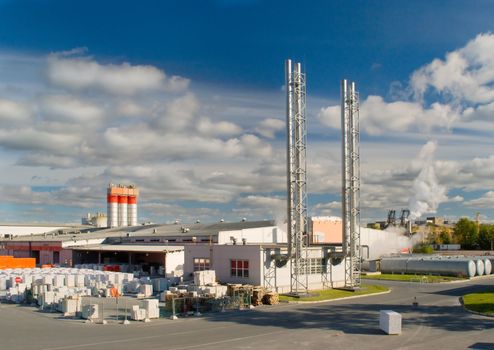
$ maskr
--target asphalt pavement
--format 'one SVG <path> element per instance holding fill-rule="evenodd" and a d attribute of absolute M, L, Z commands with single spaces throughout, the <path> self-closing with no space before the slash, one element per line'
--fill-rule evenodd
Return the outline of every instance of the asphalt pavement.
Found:
<path fill-rule="evenodd" d="M 384 281 L 370 282 L 389 286 L 392 290 L 387 294 L 313 304 L 286 304 L 259 307 L 253 310 L 210 314 L 173 320 L 166 319 L 154 320 L 150 323 L 134 323 L 126 325 L 116 323 L 102 324 L 87 324 L 79 320 L 65 320 L 57 314 L 39 312 L 36 308 L 13 305 L 0 305 L 0 349 L 18 350 L 113 349 L 151 350 L 156 349 L 178 350 L 193 349 L 209 350 L 242 349 L 348 349 L 494 349 L 494 318 L 472 314 L 464 310 L 458 301 L 461 295 L 494 287 L 494 276 L 457 283 L 427 284 Z M 379 328 L 379 311 L 385 309 L 402 313 L 403 327 L 401 335 L 386 335 Z M 416 299 L 418 307 L 412 306 Z"/>

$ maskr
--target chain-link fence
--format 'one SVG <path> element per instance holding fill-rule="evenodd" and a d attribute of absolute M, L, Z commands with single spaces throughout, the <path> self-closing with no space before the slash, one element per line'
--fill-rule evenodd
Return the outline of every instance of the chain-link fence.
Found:
<path fill-rule="evenodd" d="M 123 323 L 127 321 L 142 321 L 157 318 L 169 318 L 197 316 L 207 313 L 247 309 L 251 304 L 251 294 L 244 291 L 237 292 L 230 296 L 218 298 L 203 296 L 178 297 L 171 293 L 164 301 L 158 302 L 156 298 L 146 299 L 138 299 L 132 296 L 104 297 L 84 296 L 79 298 L 58 300 L 57 302 L 42 299 L 29 298 L 33 303 L 37 302 L 41 310 L 48 312 L 61 312 L 67 317 L 81 317 L 97 324 L 112 323 Z"/>
<path fill-rule="evenodd" d="M 249 308 L 251 302 L 251 298 L 250 294 L 239 293 L 233 296 L 226 296 L 221 298 L 205 297 L 180 297 L 170 296 L 169 299 L 158 304 L 159 309 L 157 314 L 150 311 L 145 299 L 138 299 L 130 297 L 108 298 L 84 297 L 81 300 L 78 312 L 91 321 L 95 323 L 109 323 L 137 320 L 149 319 L 154 317 L 165 318 L 196 316 L 212 312 L 222 312 L 232 310 L 239 310 Z"/>

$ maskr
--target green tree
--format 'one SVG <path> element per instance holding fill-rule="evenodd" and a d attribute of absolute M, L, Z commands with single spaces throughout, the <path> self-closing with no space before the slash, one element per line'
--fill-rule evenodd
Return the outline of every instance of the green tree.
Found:
<path fill-rule="evenodd" d="M 478 241 L 478 245 L 479 245 L 481 249 L 490 250 L 494 249 L 493 248 L 494 242 L 494 225 L 488 224 L 482 224 L 480 227 Z"/>
<path fill-rule="evenodd" d="M 457 242 L 462 245 L 462 248 L 472 249 L 478 247 L 478 240 L 477 227 L 476 223 L 472 221 L 467 218 L 461 218 L 456 224 L 454 230 L 454 234 Z"/>
<path fill-rule="evenodd" d="M 448 230 L 443 228 L 440 233 L 439 235 L 439 239 L 441 242 L 441 244 L 451 244 L 451 237 L 448 231 Z"/>

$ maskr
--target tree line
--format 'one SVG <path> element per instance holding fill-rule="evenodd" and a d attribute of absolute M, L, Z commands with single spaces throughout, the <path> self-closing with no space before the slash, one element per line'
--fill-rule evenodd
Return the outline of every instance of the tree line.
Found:
<path fill-rule="evenodd" d="M 430 243 L 445 244 L 461 244 L 462 249 L 470 249 L 493 250 L 494 246 L 494 224 L 482 224 L 478 225 L 477 222 L 470 220 L 467 218 L 461 218 L 454 227 L 452 231 L 445 228 L 441 229 L 438 235 L 434 235 L 433 242 Z"/>

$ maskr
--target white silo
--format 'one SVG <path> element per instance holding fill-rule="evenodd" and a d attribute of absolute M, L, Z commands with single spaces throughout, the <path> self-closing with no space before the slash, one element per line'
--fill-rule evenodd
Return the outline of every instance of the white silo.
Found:
<path fill-rule="evenodd" d="M 129 195 L 128 198 L 128 225 L 131 226 L 136 226 L 137 224 L 137 196 L 135 195 Z"/>
<path fill-rule="evenodd" d="M 117 227 L 118 225 L 118 196 L 111 193 L 111 187 L 108 188 L 107 203 L 107 223 L 108 227 Z"/>
<path fill-rule="evenodd" d="M 128 226 L 128 196 L 126 195 L 119 195 L 118 198 L 118 225 L 119 227 Z"/>

